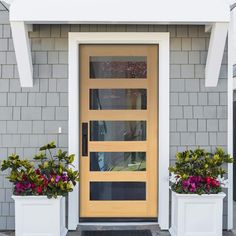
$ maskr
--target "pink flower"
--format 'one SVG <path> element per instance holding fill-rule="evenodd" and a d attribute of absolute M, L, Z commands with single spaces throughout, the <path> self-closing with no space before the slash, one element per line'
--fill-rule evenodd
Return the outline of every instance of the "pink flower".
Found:
<path fill-rule="evenodd" d="M 211 181 L 211 185 L 214 187 L 219 187 L 220 186 L 220 182 L 214 179 Z"/>
<path fill-rule="evenodd" d="M 41 195 L 42 193 L 42 189 L 39 185 L 39 187 L 37 187 L 37 193 Z"/>
<path fill-rule="evenodd" d="M 212 178 L 210 177 L 206 177 L 205 179 L 207 184 L 211 184 Z"/>

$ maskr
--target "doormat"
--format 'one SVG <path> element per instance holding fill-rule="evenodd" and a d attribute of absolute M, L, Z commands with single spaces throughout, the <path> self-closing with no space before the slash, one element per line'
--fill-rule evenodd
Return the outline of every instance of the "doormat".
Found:
<path fill-rule="evenodd" d="M 152 236 L 152 234 L 150 230 L 124 230 L 126 231 L 120 230 L 109 231 L 109 230 L 107 231 L 84 231 L 82 232 L 82 236 Z"/>

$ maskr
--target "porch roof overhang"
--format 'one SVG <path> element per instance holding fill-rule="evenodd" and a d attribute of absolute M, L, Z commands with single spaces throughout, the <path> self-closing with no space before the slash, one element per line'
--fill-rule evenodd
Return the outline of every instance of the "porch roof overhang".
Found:
<path fill-rule="evenodd" d="M 226 1 L 222 0 L 164 0 L 148 0 L 142 1 L 126 0 L 122 5 L 120 0 L 69 0 L 65 1 L 61 0 L 5 0 L 10 4 L 10 21 L 17 62 L 21 85 L 23 87 L 29 87 L 33 86 L 33 71 L 30 47 L 30 41 L 28 35 L 28 31 L 32 29 L 31 24 L 195 24 L 206 25 L 206 30 L 211 30 L 211 34 L 205 74 L 206 82 L 206 86 L 216 86 L 217 84 L 220 71 L 220 67 L 223 55 L 230 17 L 230 6 Z"/>

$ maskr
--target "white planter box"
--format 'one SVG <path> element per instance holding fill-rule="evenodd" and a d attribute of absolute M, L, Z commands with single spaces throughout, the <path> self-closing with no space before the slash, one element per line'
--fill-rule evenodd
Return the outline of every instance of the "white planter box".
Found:
<path fill-rule="evenodd" d="M 16 236 L 66 236 L 67 232 L 65 225 L 65 198 L 60 196 L 56 199 L 49 199 L 45 196 L 11 196 L 15 201 L 15 222 Z"/>
<path fill-rule="evenodd" d="M 172 236 L 222 236 L 222 229 L 223 207 L 223 199 L 226 195 L 224 193 L 214 194 L 209 195 L 205 194 L 204 195 L 190 194 L 178 194 L 172 191 L 172 196 L 171 225 L 170 232 Z"/>

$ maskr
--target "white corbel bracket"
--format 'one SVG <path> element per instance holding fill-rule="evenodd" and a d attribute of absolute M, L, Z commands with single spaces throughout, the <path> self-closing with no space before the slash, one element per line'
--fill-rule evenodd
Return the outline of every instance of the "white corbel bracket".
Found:
<path fill-rule="evenodd" d="M 26 25 L 25 22 L 21 21 L 12 21 L 11 23 L 10 21 L 12 33 L 17 63 L 20 80 L 21 87 L 33 87 L 33 70 L 31 52 L 30 42 L 28 32 L 32 30 L 32 25 Z"/>
<path fill-rule="evenodd" d="M 209 25 L 205 25 L 205 31 L 206 33 L 210 33 L 212 28 L 212 24 L 207 24 Z"/>
<path fill-rule="evenodd" d="M 206 65 L 205 72 L 205 86 L 208 87 L 215 87 L 217 86 L 220 72 L 221 65 L 225 47 L 225 44 L 227 36 L 229 24 L 227 23 L 213 23 L 211 29 L 211 33 L 208 52 Z"/>

